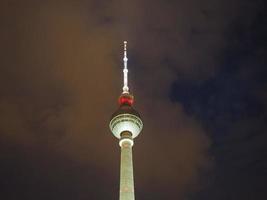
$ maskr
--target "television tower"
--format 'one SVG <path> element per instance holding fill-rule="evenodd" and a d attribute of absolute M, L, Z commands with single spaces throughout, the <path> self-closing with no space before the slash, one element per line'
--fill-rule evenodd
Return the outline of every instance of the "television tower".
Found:
<path fill-rule="evenodd" d="M 119 200 L 135 200 L 134 189 L 133 167 L 132 156 L 132 148 L 134 143 L 133 139 L 138 136 L 142 129 L 143 125 L 141 118 L 139 114 L 133 107 L 134 97 L 129 92 L 128 81 L 128 77 L 127 60 L 128 62 L 127 53 L 127 43 L 128 42 L 124 41 L 124 59 L 123 57 L 124 65 L 123 74 L 124 80 L 123 84 L 122 93 L 119 98 L 119 106 L 118 110 L 114 112 L 111 118 L 109 126 L 111 131 L 115 137 L 119 138 L 119 144 L 121 148 L 121 154 L 120 177 L 120 189 Z"/>

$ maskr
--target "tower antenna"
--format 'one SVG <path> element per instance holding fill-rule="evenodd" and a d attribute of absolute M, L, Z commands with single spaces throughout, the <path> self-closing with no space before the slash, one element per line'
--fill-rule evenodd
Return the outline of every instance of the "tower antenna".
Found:
<path fill-rule="evenodd" d="M 129 93 L 128 80 L 128 76 L 127 61 L 128 61 L 127 54 L 127 41 L 124 41 L 124 59 L 123 57 L 124 65 L 123 73 L 124 77 L 124 82 L 123 82 L 124 84 L 122 90 L 123 88 L 123 94 L 127 94 Z"/>

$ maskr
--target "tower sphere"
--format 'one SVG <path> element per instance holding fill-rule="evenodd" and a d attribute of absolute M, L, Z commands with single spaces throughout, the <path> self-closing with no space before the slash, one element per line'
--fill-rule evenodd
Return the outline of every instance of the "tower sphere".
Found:
<path fill-rule="evenodd" d="M 132 106 L 125 103 L 126 104 L 121 104 L 121 105 L 118 110 L 114 112 L 111 118 L 109 126 L 111 131 L 115 137 L 117 137 L 119 139 L 121 138 L 121 134 L 124 132 L 129 132 L 132 134 L 132 138 L 134 138 L 138 136 L 141 131 L 143 127 L 143 124 L 141 118 L 139 114 Z"/>

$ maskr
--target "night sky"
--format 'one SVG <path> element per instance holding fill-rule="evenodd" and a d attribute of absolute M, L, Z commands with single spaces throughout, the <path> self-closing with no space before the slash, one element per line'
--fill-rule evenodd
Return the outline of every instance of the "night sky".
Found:
<path fill-rule="evenodd" d="M 120 150 L 117 139 L 111 134 L 108 125 L 111 116 L 118 106 L 117 102 L 122 86 L 122 71 L 123 41 L 128 40 L 129 76 L 130 89 L 135 97 L 135 107 L 143 117 L 144 129 L 135 141 L 133 152 L 136 200 L 263 200 L 267 199 L 267 46 L 267 2 L 263 0 L 134 0 L 64 0 L 43 1 L 29 0 L 0 0 L 0 7 L 0 200 L 98 200 L 102 199 L 117 200 L 119 196 L 119 172 Z"/>

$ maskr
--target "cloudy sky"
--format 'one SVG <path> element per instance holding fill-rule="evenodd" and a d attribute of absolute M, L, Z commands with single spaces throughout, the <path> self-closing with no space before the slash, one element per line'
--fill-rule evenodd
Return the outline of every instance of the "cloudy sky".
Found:
<path fill-rule="evenodd" d="M 136 199 L 152 200 L 232 200 L 263 200 L 267 198 L 266 184 L 267 172 L 267 33 L 266 1 L 262 0 L 134 0 L 73 0 L 33 1 L 0 0 L 0 45 L 0 198 L 7 200 L 64 200 L 97 200 L 104 199 L 117 200 L 119 195 L 119 167 L 120 151 L 118 142 L 109 131 L 108 125 L 111 114 L 118 108 L 117 99 L 121 92 L 122 82 L 122 71 L 123 41 L 128 40 L 129 85 L 136 101 L 135 106 L 143 118 L 144 126 L 142 134 L 135 140 L 134 151 L 134 160 Z"/>

